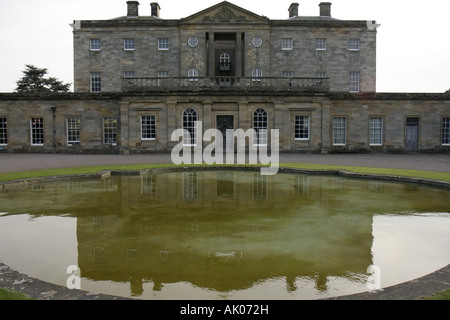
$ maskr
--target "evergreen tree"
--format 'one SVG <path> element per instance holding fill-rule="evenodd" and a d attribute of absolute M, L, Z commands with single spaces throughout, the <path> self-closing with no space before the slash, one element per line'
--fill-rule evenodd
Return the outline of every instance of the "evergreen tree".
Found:
<path fill-rule="evenodd" d="M 38 68 L 32 65 L 26 65 L 27 69 L 23 71 L 24 75 L 17 83 L 16 92 L 23 93 L 44 93 L 55 92 L 53 93 L 69 92 L 71 83 L 66 84 L 53 77 L 45 78 L 48 72 L 47 68 Z"/>

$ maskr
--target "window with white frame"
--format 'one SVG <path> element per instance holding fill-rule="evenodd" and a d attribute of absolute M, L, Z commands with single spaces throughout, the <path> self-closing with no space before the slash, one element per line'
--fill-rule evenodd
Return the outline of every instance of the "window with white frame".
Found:
<path fill-rule="evenodd" d="M 80 135 L 81 123 L 80 118 L 76 117 L 72 117 L 74 118 L 67 118 L 67 143 L 69 146 L 75 144 L 79 144 L 80 142 Z"/>
<path fill-rule="evenodd" d="M 262 77 L 263 73 L 261 69 L 257 68 L 252 70 L 252 81 L 257 82 L 258 82 L 262 81 Z"/>
<path fill-rule="evenodd" d="M 335 117 L 333 120 L 333 145 L 346 145 L 346 118 L 344 117 Z"/>
<path fill-rule="evenodd" d="M 351 72 L 350 74 L 349 85 L 350 89 L 348 90 L 351 92 L 360 92 L 360 73 L 358 72 Z"/>
<path fill-rule="evenodd" d="M 371 146 L 381 146 L 383 143 L 383 118 L 379 117 L 371 117 L 369 120 L 369 142 Z"/>
<path fill-rule="evenodd" d="M 128 71 L 124 72 L 124 78 L 135 78 L 135 72 L 133 71 Z"/>
<path fill-rule="evenodd" d="M 158 50 L 169 50 L 169 39 L 167 38 L 159 38 L 158 41 Z"/>
<path fill-rule="evenodd" d="M 282 41 L 282 50 L 293 50 L 293 38 L 283 38 Z"/>
<path fill-rule="evenodd" d="M 316 50 L 323 51 L 327 49 L 327 39 L 323 38 L 318 38 L 320 39 L 316 39 Z"/>
<path fill-rule="evenodd" d="M 267 111 L 261 108 L 259 108 L 254 112 L 253 117 L 254 140 L 253 143 L 256 146 L 266 146 L 268 143 L 268 115 Z"/>
<path fill-rule="evenodd" d="M 188 70 L 188 73 L 189 81 L 198 81 L 199 72 L 198 69 L 194 68 L 192 68 Z"/>
<path fill-rule="evenodd" d="M 8 139 L 7 122 L 7 118 L 0 117 L 0 145 L 7 145 L 8 143 Z"/>
<path fill-rule="evenodd" d="M 129 38 L 128 39 L 124 39 L 124 50 L 128 51 L 132 51 L 135 50 L 135 39 Z"/>
<path fill-rule="evenodd" d="M 103 135 L 104 139 L 103 140 L 104 144 L 111 145 L 116 145 L 117 143 L 117 135 L 118 123 L 117 118 L 113 117 L 103 118 Z"/>
<path fill-rule="evenodd" d="M 450 117 L 445 117 L 444 119 L 443 117 L 442 128 L 442 145 L 449 145 L 450 147 Z"/>
<path fill-rule="evenodd" d="M 197 142 L 197 125 L 198 117 L 197 112 L 193 109 L 189 109 L 185 110 L 183 114 L 183 127 L 184 131 L 183 144 L 185 146 L 196 146 Z"/>
<path fill-rule="evenodd" d="M 90 42 L 90 50 L 93 51 L 100 51 L 101 49 L 101 40 L 99 39 L 91 39 Z"/>
<path fill-rule="evenodd" d="M 156 116 L 154 115 L 144 115 L 146 116 L 141 116 L 141 139 L 144 140 L 156 140 Z"/>
<path fill-rule="evenodd" d="M 101 73 L 99 72 L 91 72 L 90 75 L 90 86 L 91 92 L 101 92 Z"/>
<path fill-rule="evenodd" d="M 310 134 L 310 118 L 309 116 L 301 115 L 296 115 L 295 118 L 295 140 L 309 140 Z"/>
<path fill-rule="evenodd" d="M 349 50 L 352 51 L 359 51 L 360 49 L 360 40 L 358 39 L 350 39 L 349 42 Z"/>
<path fill-rule="evenodd" d="M 158 74 L 158 86 L 162 86 L 163 85 L 163 81 L 162 78 L 168 78 L 169 76 L 169 72 L 165 71 L 159 71 Z"/>
<path fill-rule="evenodd" d="M 41 146 L 44 145 L 44 123 L 43 118 L 31 118 L 30 121 L 30 125 L 31 131 L 30 129 L 31 135 L 31 145 Z"/>

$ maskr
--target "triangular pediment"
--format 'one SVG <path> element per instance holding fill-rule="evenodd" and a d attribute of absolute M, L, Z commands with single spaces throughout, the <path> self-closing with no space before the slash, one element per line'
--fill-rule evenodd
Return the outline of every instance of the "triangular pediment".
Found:
<path fill-rule="evenodd" d="M 220 3 L 181 20 L 184 22 L 191 23 L 234 23 L 257 22 L 266 22 L 270 19 L 258 15 L 226 1 Z"/>

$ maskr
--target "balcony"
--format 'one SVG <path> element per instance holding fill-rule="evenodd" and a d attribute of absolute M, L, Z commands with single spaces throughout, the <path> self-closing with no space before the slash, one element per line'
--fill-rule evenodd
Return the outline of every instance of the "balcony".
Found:
<path fill-rule="evenodd" d="M 307 77 L 293 77 L 291 78 L 279 77 L 193 77 L 164 77 L 160 78 L 122 78 L 122 91 L 127 92 L 154 92 L 177 91 L 196 91 L 211 90 L 250 91 L 285 90 L 297 92 L 329 92 L 329 78 Z"/>

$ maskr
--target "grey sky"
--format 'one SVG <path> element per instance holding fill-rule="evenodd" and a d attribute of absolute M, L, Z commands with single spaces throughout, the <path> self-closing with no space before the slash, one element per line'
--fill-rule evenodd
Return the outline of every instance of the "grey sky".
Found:
<path fill-rule="evenodd" d="M 377 92 L 444 92 L 450 88 L 450 28 L 447 15 L 450 11 L 450 0 L 431 0 L 427 1 L 409 0 L 330 0 L 332 4 L 332 16 L 337 19 L 360 20 L 375 20 L 382 25 L 378 30 L 377 71 Z M 49 75 L 66 82 L 73 83 L 73 47 L 72 30 L 68 25 L 75 20 L 108 19 L 126 15 L 126 0 L 28 0 L 12 1 L 0 0 L 0 71 L 0 92 L 12 92 L 16 87 L 16 82 L 21 76 L 26 64 L 49 69 Z M 271 19 L 288 19 L 288 7 L 293 2 L 300 3 L 299 15 L 315 16 L 319 14 L 319 4 L 323 0 L 284 0 L 280 1 L 256 0 L 243 1 L 231 0 L 229 2 L 260 15 L 264 15 Z M 202 0 L 189 1 L 181 0 L 140 0 L 140 15 L 150 15 L 150 2 L 158 2 L 161 8 L 161 17 L 168 19 L 184 18 L 222 1 Z"/>

